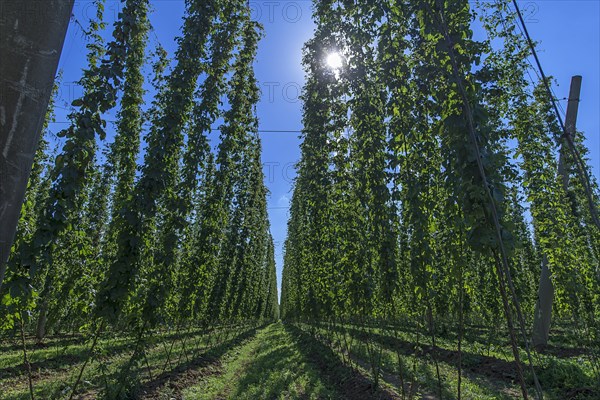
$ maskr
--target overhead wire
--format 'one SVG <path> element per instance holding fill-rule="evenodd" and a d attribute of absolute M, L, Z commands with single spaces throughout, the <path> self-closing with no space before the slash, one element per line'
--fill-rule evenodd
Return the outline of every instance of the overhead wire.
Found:
<path fill-rule="evenodd" d="M 531 67 L 531 70 L 527 70 L 527 73 L 532 84 L 534 86 L 536 85 L 530 71 L 533 70 L 536 75 L 538 82 L 542 80 L 546 81 L 545 77 L 543 78 L 535 67 L 530 58 L 525 59 Z M 519 30 L 523 37 L 528 37 L 528 31 L 527 34 L 521 24 L 515 24 Z M 562 117 L 566 118 L 566 112 L 561 104 L 557 102 L 557 107 L 559 108 Z M 551 92 L 554 99 L 559 99 L 555 92 L 553 88 L 549 86 Z M 502 21 L 506 30 L 507 28 L 504 19 Z M 522 19 L 522 20 L 524 24 L 524 19 Z M 543 76 L 543 69 L 542 74 Z M 531 49 L 531 44 L 530 47 Z"/>
<path fill-rule="evenodd" d="M 540 74 L 551 104 L 554 110 L 562 132 L 562 138 L 564 138 L 575 160 L 575 163 L 582 182 L 587 199 L 591 218 L 599 230 L 600 228 L 600 220 L 597 211 L 588 170 L 574 142 L 574 139 L 566 129 L 554 95 L 544 71 L 537 53 L 534 42 L 531 38 L 521 11 L 516 0 L 511 0 L 514 6 L 528 44 L 536 62 L 538 70 Z"/>
<path fill-rule="evenodd" d="M 552 89 L 551 89 L 537 53 L 534 42 L 531 38 L 524 19 L 516 0 L 511 0 L 514 6 L 519 19 L 520 23 L 522 27 L 522 31 L 526 38 L 533 56 L 536 62 L 538 70 L 541 76 L 542 81 L 545 87 L 552 105 L 555 111 L 560 126 L 564 132 L 564 124 L 563 119 L 558 109 Z"/>

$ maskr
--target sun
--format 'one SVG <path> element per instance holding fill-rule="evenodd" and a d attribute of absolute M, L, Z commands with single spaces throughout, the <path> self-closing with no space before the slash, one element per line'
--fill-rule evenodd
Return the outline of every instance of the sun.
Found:
<path fill-rule="evenodd" d="M 338 70 L 342 68 L 343 64 L 343 59 L 341 55 L 337 52 L 333 52 L 328 55 L 326 60 L 327 64 L 330 68 L 334 70 Z"/>

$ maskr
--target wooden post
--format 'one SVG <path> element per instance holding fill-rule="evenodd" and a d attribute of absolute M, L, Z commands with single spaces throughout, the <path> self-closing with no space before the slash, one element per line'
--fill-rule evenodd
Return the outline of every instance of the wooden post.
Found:
<path fill-rule="evenodd" d="M 546 256 L 543 254 L 542 261 L 542 266 L 538 291 L 538 299 L 536 303 L 532 336 L 532 344 L 535 349 L 542 352 L 548 342 L 551 323 L 551 317 L 554 294 L 554 289 L 552 281 L 550 278 L 551 274 Z"/>
<path fill-rule="evenodd" d="M 566 137 L 570 137 L 574 143 L 576 134 L 576 123 L 580 99 L 580 95 L 582 80 L 582 76 L 572 76 L 570 91 L 568 102 L 565 124 L 565 131 L 564 133 L 565 137 L 562 141 L 559 159 L 558 173 L 562 180 L 564 192 L 567 192 L 569 184 L 569 175 L 567 169 L 566 171 L 567 154 L 569 150 L 568 145 L 566 141 Z"/>
<path fill-rule="evenodd" d="M 554 296 L 554 288 L 550 278 L 551 272 L 545 255 L 543 258 L 538 294 L 538 299 L 536 304 L 532 337 L 532 343 L 535 348 L 542 350 L 547 345 L 549 336 L 553 300 Z M 564 137 L 562 141 L 559 157 L 558 174 L 561 179 L 564 191 L 568 193 L 569 179 L 569 175 L 566 164 L 567 160 L 567 153 L 569 149 L 566 137 L 574 138 L 576 134 L 576 123 L 578 112 L 582 79 L 581 75 L 572 77 L 566 117 Z"/>
<path fill-rule="evenodd" d="M 0 84 L 0 290 L 6 273 L 6 264 L 14 238 L 27 185 L 54 82 L 59 60 L 72 11 L 74 0 L 0 0 Z"/>

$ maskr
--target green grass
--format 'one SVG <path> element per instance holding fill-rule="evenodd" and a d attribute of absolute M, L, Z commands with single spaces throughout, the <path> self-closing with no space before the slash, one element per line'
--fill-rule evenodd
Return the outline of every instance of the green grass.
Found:
<path fill-rule="evenodd" d="M 281 323 L 276 323 L 258 332 L 255 339 L 241 347 L 232 350 L 222 359 L 222 369 L 220 373 L 208 376 L 200 382 L 184 391 L 185 400 L 218 399 L 337 399 L 341 397 L 336 390 L 320 377 L 320 372 L 315 365 L 308 360 L 301 345 L 296 338 L 287 331 Z"/>
<path fill-rule="evenodd" d="M 232 329 L 227 337 L 218 331 L 208 335 L 204 331 L 194 330 L 177 335 L 164 333 L 152 335 L 148 339 L 146 358 L 131 374 L 138 377 L 136 387 L 128 387 L 127 393 L 141 392 L 148 384 L 158 380 L 173 370 L 194 364 L 197 359 L 216 349 L 220 351 L 219 356 L 236 343 L 235 336 L 249 335 L 254 331 L 247 328 Z M 69 393 L 76 376 L 87 355 L 88 345 L 83 340 L 65 343 L 59 340 L 50 340 L 47 347 L 33 350 L 33 346 L 29 343 L 31 350 L 30 359 L 34 366 L 33 370 L 35 395 L 39 399 L 62 399 Z M 130 337 L 106 338 L 101 339 L 96 352 L 83 375 L 79 392 L 92 393 L 92 398 L 96 398 L 106 385 L 115 386 L 115 376 L 129 360 L 133 349 L 134 339 Z M 23 365 L 22 353 L 15 347 L 0 355 L 0 400 L 26 400 L 30 398 L 26 374 Z M 171 354 L 167 355 L 172 344 Z M 61 342 L 56 347 L 54 342 Z"/>
<path fill-rule="evenodd" d="M 462 382 L 463 399 L 507 399 L 522 398 L 514 369 L 512 354 L 508 344 L 503 345 L 497 344 L 491 346 L 477 341 L 464 341 L 463 346 L 462 363 L 463 367 Z M 378 349 L 382 345 L 382 368 L 393 381 L 392 385 L 400 389 L 397 379 L 399 372 L 396 350 L 400 352 L 406 382 L 416 383 L 421 390 L 421 394 L 437 397 L 438 389 L 437 377 L 432 357 L 430 337 L 420 336 L 421 350 L 426 350 L 415 354 L 413 346 L 416 341 L 415 335 L 410 332 L 398 332 L 398 340 L 379 329 L 372 329 L 370 339 Z M 581 356 L 559 358 L 553 355 L 535 355 L 536 370 L 544 392 L 545 398 L 551 400 L 576 399 L 597 399 L 595 393 L 600 392 L 600 383 L 595 382 L 590 364 Z M 447 399 L 455 399 L 457 390 L 457 359 L 456 342 L 449 337 L 437 337 L 437 358 L 441 376 L 443 397 Z M 339 349 L 343 348 L 342 334 L 346 336 L 346 343 L 353 339 L 352 354 L 353 359 L 367 374 L 370 366 L 367 348 L 367 338 L 364 331 L 354 326 L 337 326 L 337 336 L 333 336 L 333 347 Z M 533 381 L 526 367 L 525 374 L 532 394 Z M 327 335 L 325 327 L 321 326 L 317 329 L 324 339 Z M 524 352 L 520 359 L 526 360 Z M 303 329 L 310 329 L 307 325 Z"/>
<path fill-rule="evenodd" d="M 435 352 L 440 371 L 443 399 L 456 399 L 457 377 L 457 361 L 456 340 L 451 333 L 437 337 L 437 351 L 432 351 L 430 338 L 420 334 L 419 347 L 415 353 L 416 334 L 409 329 L 398 331 L 395 336 L 389 331 L 371 328 L 369 336 L 365 336 L 365 329 L 352 325 L 338 325 L 328 334 L 326 326 L 291 325 L 279 322 L 257 330 L 251 327 L 222 328 L 209 334 L 204 331 L 155 332 L 147 336 L 146 356 L 135 366 L 127 383 L 126 398 L 153 399 L 266 399 L 399 399 L 402 389 L 397 357 L 400 353 L 405 391 L 414 390 L 415 398 L 437 399 L 438 383 L 432 356 Z M 486 340 L 486 335 L 467 335 L 463 345 L 462 399 L 467 400 L 512 400 L 521 396 L 515 375 L 510 348 L 499 332 L 492 340 Z M 535 355 L 536 369 L 547 400 L 589 400 L 599 398 L 600 383 L 595 381 L 591 366 L 580 349 L 556 342 L 552 352 Z M 80 337 L 59 337 L 49 339 L 45 347 L 35 347 L 31 338 L 28 345 L 37 399 L 65 399 L 86 356 L 89 344 Z M 134 338 L 126 335 L 112 336 L 106 335 L 100 339 L 97 351 L 83 376 L 80 393 L 87 395 L 84 399 L 98 399 L 106 386 L 114 388 L 122 369 L 132 353 Z M 30 397 L 19 342 L 0 343 L 0 400 L 26 400 Z M 374 393 L 367 343 L 382 354 L 380 390 Z M 345 343 L 353 342 L 349 364 L 347 354 L 343 354 Z M 531 388 L 533 383 L 530 376 L 525 376 Z M 173 348 L 167 362 L 167 348 Z"/>

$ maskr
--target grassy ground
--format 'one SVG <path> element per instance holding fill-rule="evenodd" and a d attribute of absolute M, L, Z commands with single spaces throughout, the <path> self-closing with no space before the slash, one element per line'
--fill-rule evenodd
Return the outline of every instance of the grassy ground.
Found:
<path fill-rule="evenodd" d="M 125 383 L 128 393 L 136 397 L 140 397 L 160 386 L 172 375 L 199 365 L 207 364 L 220 357 L 242 340 L 253 335 L 254 329 L 240 327 L 235 329 L 215 330 L 208 333 L 204 331 L 187 331 L 156 334 L 148 338 L 146 357 L 135 367 L 131 369 L 131 375 L 138 377 L 135 387 L 130 383 Z M 89 343 L 80 338 L 57 338 L 48 340 L 43 347 L 35 346 L 32 339 L 28 344 L 29 350 L 29 359 L 32 365 L 34 392 L 37 399 L 62 399 L 68 396 L 79 371 L 88 354 Z M 80 399 L 99 399 L 99 393 L 107 388 L 114 389 L 119 383 L 116 377 L 130 359 L 134 346 L 134 337 L 103 337 L 99 342 L 96 353 L 91 357 L 90 362 L 84 372 L 80 386 Z M 20 347 L 15 343 L 0 345 L 0 400 L 25 400 L 30 398 L 27 376 Z"/>
<path fill-rule="evenodd" d="M 403 381 L 406 394 L 413 392 L 417 398 L 439 398 L 440 391 L 444 399 L 457 399 L 458 378 L 457 373 L 459 355 L 456 349 L 456 341 L 451 338 L 438 337 L 435 349 L 431 344 L 429 337 L 418 337 L 409 330 L 395 333 L 373 329 L 367 331 L 354 327 L 336 327 L 335 334 L 328 336 L 322 326 L 318 331 L 325 342 L 331 340 L 330 345 L 338 350 L 337 354 L 348 353 L 347 348 L 351 347 L 350 358 L 357 368 L 370 372 L 369 346 L 376 351 L 381 350 L 381 363 L 383 384 L 388 384 L 401 390 Z M 462 398 L 467 399 L 521 399 L 521 392 L 517 380 L 513 358 L 509 345 L 500 338 L 482 341 L 477 336 L 464 341 L 461 357 L 462 371 Z M 550 400 L 600 400 L 600 382 L 596 381 L 590 364 L 586 359 L 583 349 L 556 346 L 545 354 L 534 354 L 535 369 L 544 393 L 544 398 Z M 530 393 L 534 399 L 533 380 L 528 368 L 524 363 L 523 367 Z M 520 360 L 527 360 L 524 352 Z M 440 382 L 436 379 L 439 368 Z M 420 345 L 415 347 L 418 340 Z"/>
<path fill-rule="evenodd" d="M 284 328 L 280 322 L 259 331 L 255 338 L 241 347 L 231 350 L 222 360 L 222 373 L 205 377 L 198 384 L 184 390 L 184 398 L 192 400 L 211 399 L 333 399 L 342 398 L 335 388 L 326 382 L 320 375 L 318 368 L 309 361 L 302 349 L 298 340 Z"/>
<path fill-rule="evenodd" d="M 156 332 L 148 337 L 146 356 L 132 370 L 133 379 L 125 382 L 127 396 L 120 398 L 156 400 L 247 399 L 267 400 L 284 399 L 343 399 L 356 400 L 379 399 L 439 399 L 440 390 L 444 399 L 456 399 L 458 357 L 455 337 L 437 337 L 437 347 L 432 347 L 429 338 L 406 329 L 395 333 L 371 328 L 367 334 L 363 328 L 352 326 L 320 327 L 286 324 L 279 322 L 262 328 L 242 327 L 205 331 Z M 467 338 L 463 343 L 462 364 L 462 399 L 515 399 L 521 397 L 515 374 L 510 348 L 501 338 L 475 335 Z M 36 399 L 65 399 L 87 354 L 88 344 L 79 337 L 50 338 L 44 346 L 35 347 L 32 341 L 28 342 Z M 580 350 L 563 341 L 563 348 L 556 342 L 548 354 L 535 356 L 536 368 L 547 400 L 600 400 L 600 386 Z M 101 339 L 96 353 L 86 370 L 77 399 L 97 399 L 108 390 L 114 390 L 118 382 L 117 376 L 132 354 L 134 337 L 106 337 Z M 28 383 L 19 342 L 0 342 L 0 400 L 29 400 Z M 370 361 L 374 354 L 381 357 L 381 378 L 376 391 Z M 436 377 L 439 369 L 440 383 Z"/>

